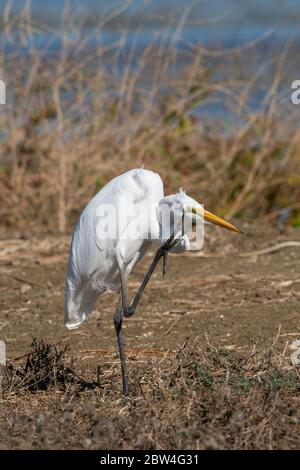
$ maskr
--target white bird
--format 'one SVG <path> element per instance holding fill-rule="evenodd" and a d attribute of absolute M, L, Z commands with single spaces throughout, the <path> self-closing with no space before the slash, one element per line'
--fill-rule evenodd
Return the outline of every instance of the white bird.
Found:
<path fill-rule="evenodd" d="M 144 169 L 134 169 L 114 178 L 95 195 L 82 212 L 73 235 L 69 255 L 65 295 L 65 324 L 69 329 L 78 328 L 92 311 L 99 296 L 106 292 L 120 292 L 119 299 L 114 317 L 114 321 L 118 342 L 124 394 L 129 391 L 126 371 L 122 330 L 122 316 L 129 317 L 134 314 L 142 294 L 159 260 L 163 258 L 163 270 L 165 274 L 167 255 L 169 251 L 180 253 L 191 248 L 190 237 L 185 227 L 188 222 L 210 222 L 241 234 L 238 228 L 204 209 L 198 202 L 188 196 L 181 190 L 176 194 L 164 197 L 163 182 L 158 174 Z M 131 304 L 127 304 L 126 287 L 128 275 L 150 246 L 157 246 L 156 254 L 146 275 Z M 169 218 L 164 215 L 169 209 Z"/>

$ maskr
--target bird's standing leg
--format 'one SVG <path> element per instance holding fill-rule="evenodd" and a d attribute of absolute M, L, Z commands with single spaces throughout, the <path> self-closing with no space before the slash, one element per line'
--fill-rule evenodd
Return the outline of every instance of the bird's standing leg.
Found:
<path fill-rule="evenodd" d="M 121 297 L 122 301 L 123 313 L 125 317 L 130 317 L 134 314 L 142 295 L 149 280 L 152 274 L 160 259 L 164 256 L 164 262 L 167 262 L 165 257 L 170 250 L 177 244 L 180 238 L 175 238 L 174 233 L 157 251 L 148 271 L 135 296 L 131 304 L 132 305 L 128 305 L 126 295 L 126 280 L 123 272 L 120 273 L 121 279 Z"/>
<path fill-rule="evenodd" d="M 126 296 L 126 274 L 120 270 L 121 284 L 121 294 L 119 302 L 118 302 L 114 318 L 114 323 L 117 336 L 121 367 L 123 388 L 123 392 L 126 396 L 129 392 L 128 382 L 126 370 L 124 347 L 125 346 L 124 339 L 122 332 L 122 312 L 126 318 L 134 314 L 144 290 L 157 264 L 163 256 L 165 261 L 165 255 L 178 243 L 179 239 L 175 239 L 173 234 L 157 251 L 148 271 L 130 306 L 128 306 Z"/>
<path fill-rule="evenodd" d="M 123 388 L 123 392 L 126 396 L 129 393 L 128 382 L 126 370 L 126 366 L 124 350 L 125 342 L 124 344 L 124 339 L 122 331 L 122 301 L 121 297 L 117 304 L 116 311 L 114 317 L 114 324 L 117 337 L 119 353 L 121 367 L 122 379 Z"/>

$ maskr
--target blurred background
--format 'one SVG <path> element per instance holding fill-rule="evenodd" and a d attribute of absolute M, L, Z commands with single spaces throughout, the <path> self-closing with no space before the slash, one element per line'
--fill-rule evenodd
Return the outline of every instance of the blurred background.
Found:
<path fill-rule="evenodd" d="M 7 90 L 6 105 L 0 105 L 0 212 L 2 232 L 12 231 L 33 232 L 65 232 L 71 229 L 84 205 L 111 177 L 130 168 L 142 166 L 158 171 L 164 179 L 167 191 L 176 191 L 181 185 L 193 196 L 221 215 L 248 220 L 258 219 L 271 222 L 281 230 L 287 225 L 300 226 L 300 145 L 298 128 L 300 107 L 291 104 L 291 83 L 299 78 L 300 12 L 298 2 L 217 0 L 183 1 L 176 0 L 122 1 L 71 0 L 67 2 L 10 1 L 0 0 L 1 22 L 0 79 L 5 80 Z"/>

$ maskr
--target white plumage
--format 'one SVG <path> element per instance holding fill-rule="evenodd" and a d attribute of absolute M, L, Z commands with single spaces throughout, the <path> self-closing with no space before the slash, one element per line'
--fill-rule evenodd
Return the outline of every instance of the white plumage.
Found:
<path fill-rule="evenodd" d="M 144 169 L 133 169 L 115 178 L 102 188 L 86 206 L 80 217 L 73 236 L 70 249 L 67 276 L 65 302 L 65 323 L 68 328 L 77 328 L 86 318 L 93 309 L 97 299 L 102 293 L 116 291 L 120 289 L 119 270 L 116 249 L 123 259 L 125 269 L 127 276 L 136 263 L 143 255 L 150 244 L 147 224 L 145 219 L 145 237 L 136 240 L 121 237 L 136 220 L 135 208 L 138 203 L 152 204 L 158 206 L 160 200 L 164 197 L 162 180 L 158 174 Z M 117 234 L 122 234 L 113 239 L 100 240 L 97 234 L 97 210 L 104 204 L 108 204 L 114 207 L 116 211 L 116 220 L 123 225 L 118 227 Z M 120 197 L 126 199 L 128 208 L 127 219 L 118 212 Z M 156 238 L 159 239 L 159 226 L 157 218 L 157 224 L 152 225 L 157 228 Z"/>

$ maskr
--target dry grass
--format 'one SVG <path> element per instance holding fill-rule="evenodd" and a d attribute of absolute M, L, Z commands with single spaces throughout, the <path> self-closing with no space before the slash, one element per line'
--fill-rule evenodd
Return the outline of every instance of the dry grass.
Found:
<path fill-rule="evenodd" d="M 282 97 L 279 92 L 285 77 L 286 52 L 274 60 L 271 77 L 265 92 L 263 106 L 254 112 L 250 105 L 252 94 L 261 84 L 264 67 L 243 78 L 244 57 L 255 53 L 255 45 L 235 50 L 231 54 L 207 50 L 200 46 L 188 46 L 180 52 L 176 46 L 185 15 L 168 42 L 164 41 L 164 32 L 146 47 L 140 48 L 137 37 L 130 48 L 126 47 L 125 37 L 107 45 L 91 45 L 90 40 L 102 34 L 107 23 L 118 17 L 118 10 L 103 18 L 86 35 L 83 28 L 84 20 L 74 19 L 71 13 L 65 10 L 62 31 L 51 31 L 52 37 L 60 46 L 51 52 L 47 47 L 37 49 L 35 41 L 40 27 L 32 24 L 28 9 L 15 18 L 7 5 L 3 19 L 4 27 L 3 43 L 11 46 L 0 51 L 0 70 L 8 85 L 8 104 L 1 108 L 0 191 L 1 222 L 22 229 L 64 231 L 71 226 L 84 204 L 108 179 L 125 170 L 142 165 L 160 172 L 164 179 L 167 191 L 176 191 L 181 184 L 212 208 L 218 203 L 218 211 L 229 216 L 250 216 L 268 213 L 272 208 L 288 206 L 299 197 L 299 134 L 293 125 L 287 97 Z M 224 123 L 208 121 L 198 111 L 213 102 L 222 103 L 235 123 L 234 132 Z M 299 207 L 293 206 L 293 223 L 298 224 Z"/>
<path fill-rule="evenodd" d="M 207 339 L 202 348 L 197 340 L 187 342 L 177 351 L 175 360 L 155 358 L 136 363 L 131 354 L 130 369 L 132 395 L 125 399 L 119 391 L 119 367 L 117 362 L 112 366 L 101 366 L 100 372 L 80 371 L 80 375 L 85 374 L 85 379 L 73 379 L 79 376 L 64 357 L 66 350 L 60 351 L 55 347 L 34 341 L 26 366 L 10 367 L 3 385 L 3 404 L 0 416 L 1 448 L 77 448 L 106 449 L 110 448 L 159 449 L 291 449 L 299 447 L 299 416 L 298 397 L 300 386 L 299 372 L 291 367 L 287 357 L 277 349 L 275 343 L 265 350 L 258 352 L 255 347 L 248 353 L 216 348 Z M 11 383 L 11 376 L 22 378 L 22 388 L 18 382 Z M 28 367 L 28 363 L 39 363 L 39 367 Z"/>
<path fill-rule="evenodd" d="M 46 390 L 52 387 L 66 387 L 67 384 L 79 384 L 83 387 L 88 387 L 92 388 L 98 385 L 98 382 L 87 382 L 76 374 L 72 361 L 67 366 L 65 357 L 69 349 L 67 346 L 60 350 L 55 345 L 47 344 L 34 338 L 31 346 L 31 350 L 27 356 L 26 362 L 24 366 L 14 367 L 11 363 L 4 371 L 4 377 L 2 383 L 2 397 L 6 397 L 21 391 L 32 391 Z"/>

